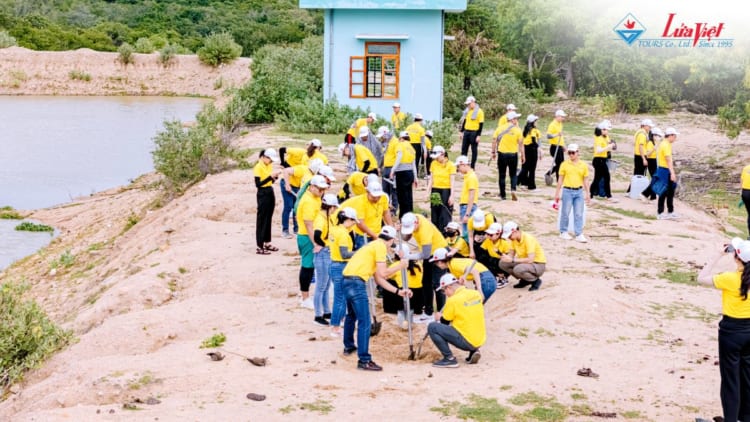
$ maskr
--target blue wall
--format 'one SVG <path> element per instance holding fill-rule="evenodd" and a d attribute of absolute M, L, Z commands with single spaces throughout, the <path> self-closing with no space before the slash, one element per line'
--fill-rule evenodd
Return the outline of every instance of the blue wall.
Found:
<path fill-rule="evenodd" d="M 442 10 L 380 10 L 328 9 L 326 13 L 324 58 L 325 98 L 329 99 L 335 96 L 340 103 L 370 109 L 378 114 L 389 118 L 392 113 L 392 104 L 397 101 L 401 103 L 402 111 L 413 114 L 421 112 L 426 120 L 440 120 L 442 115 L 443 35 Z M 349 98 L 349 78 L 350 56 L 364 56 L 365 42 L 378 40 L 363 40 L 355 38 L 357 34 L 406 34 L 410 38 L 397 41 L 401 43 L 400 58 L 399 98 L 395 100 Z"/>

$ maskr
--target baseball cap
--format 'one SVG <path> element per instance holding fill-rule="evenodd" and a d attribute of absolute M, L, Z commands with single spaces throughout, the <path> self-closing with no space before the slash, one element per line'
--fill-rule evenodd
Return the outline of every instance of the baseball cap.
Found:
<path fill-rule="evenodd" d="M 662 137 L 662 138 L 664 137 L 664 133 L 661 129 L 657 128 L 652 128 L 651 131 L 652 135 Z"/>
<path fill-rule="evenodd" d="M 457 230 L 455 231 L 460 231 L 460 224 L 456 222 L 451 222 L 446 225 L 446 229 Z"/>
<path fill-rule="evenodd" d="M 403 215 L 401 219 L 401 233 L 404 235 L 409 235 L 413 233 L 416 228 L 417 218 L 415 214 L 410 212 Z"/>
<path fill-rule="evenodd" d="M 328 193 L 323 195 L 322 199 L 322 203 L 325 205 L 334 206 L 338 206 L 339 204 L 338 199 L 336 195 L 331 193 Z"/>
<path fill-rule="evenodd" d="M 518 226 L 515 222 L 511 221 L 507 221 L 503 227 L 502 230 L 503 230 L 502 237 L 504 239 L 508 239 L 510 236 L 513 230 L 517 230 Z"/>
<path fill-rule="evenodd" d="M 674 135 L 679 135 L 679 133 L 676 129 L 672 127 L 669 127 L 665 129 L 665 136 Z"/>
<path fill-rule="evenodd" d="M 506 110 L 515 110 L 517 109 L 515 105 L 511 103 L 510 103 L 506 106 Z"/>
<path fill-rule="evenodd" d="M 485 222 L 485 212 L 480 209 L 476 209 L 472 215 L 473 223 L 474 226 L 484 226 Z"/>
<path fill-rule="evenodd" d="M 522 114 L 517 113 L 514 111 L 509 111 L 507 114 L 507 120 L 516 119 L 522 116 Z"/>
<path fill-rule="evenodd" d="M 416 113 L 414 116 L 414 120 L 423 120 L 423 117 L 421 113 Z"/>
<path fill-rule="evenodd" d="M 312 177 L 310 181 L 310 185 L 325 189 L 329 187 L 329 185 L 327 181 L 324 176 L 318 175 L 316 175 Z"/>
<path fill-rule="evenodd" d="M 653 121 L 650 119 L 643 119 L 641 122 L 641 126 L 648 126 L 653 127 L 654 125 Z"/>
<path fill-rule="evenodd" d="M 368 185 L 372 183 L 380 183 L 380 179 L 378 175 L 374 173 L 368 173 L 366 177 L 367 183 Z"/>
<path fill-rule="evenodd" d="M 361 137 L 369 135 L 369 127 L 365 126 L 362 126 L 359 131 L 359 136 Z"/>
<path fill-rule="evenodd" d="M 409 133 L 406 131 L 401 131 L 399 135 L 400 139 L 404 139 L 409 138 Z"/>
<path fill-rule="evenodd" d="M 731 244 L 735 250 L 735 254 L 745 263 L 750 262 L 750 241 L 746 240 L 741 240 L 743 239 L 737 237 L 732 239 Z"/>
<path fill-rule="evenodd" d="M 401 107 L 400 103 L 396 102 L 394 103 L 393 103 L 392 107 L 395 108 L 399 108 Z"/>
<path fill-rule="evenodd" d="M 446 260 L 448 255 L 448 250 L 445 248 L 440 247 L 442 248 L 437 248 L 434 253 L 432 258 L 428 261 L 431 262 Z"/>
<path fill-rule="evenodd" d="M 393 239 L 397 237 L 398 235 L 395 228 L 391 226 L 387 225 L 386 225 L 381 228 L 379 235 L 382 236 L 388 237 L 389 239 Z"/>
<path fill-rule="evenodd" d="M 568 151 L 571 152 L 575 152 L 579 151 L 579 145 L 575 143 L 573 143 L 568 146 Z"/>
<path fill-rule="evenodd" d="M 465 104 L 469 104 L 473 102 L 476 102 L 476 100 L 474 96 L 468 96 L 465 101 Z"/>
<path fill-rule="evenodd" d="M 596 128 L 600 129 L 601 130 L 607 130 L 611 129 L 611 124 L 609 120 L 604 120 L 597 124 Z"/>
<path fill-rule="evenodd" d="M 314 174 L 318 174 L 320 169 L 323 165 L 323 161 L 322 160 L 318 158 L 313 158 L 315 159 L 310 159 L 307 164 L 310 171 Z"/>
<path fill-rule="evenodd" d="M 425 131 L 425 136 L 429 137 L 428 138 L 432 139 L 434 135 L 432 130 L 429 130 Z"/>
<path fill-rule="evenodd" d="M 432 148 L 430 155 L 432 158 L 436 158 L 441 155 L 443 155 L 445 154 L 445 150 L 442 146 L 438 145 Z"/>
<path fill-rule="evenodd" d="M 333 170 L 330 166 L 323 165 L 318 169 L 318 174 L 325 177 L 329 181 L 336 181 Z"/>
<path fill-rule="evenodd" d="M 346 207 L 342 209 L 341 208 L 340 214 L 342 214 L 347 218 L 352 219 L 356 222 L 359 222 L 356 211 L 354 208 L 350 207 Z"/>
<path fill-rule="evenodd" d="M 272 162 L 276 163 L 280 162 L 280 160 L 278 154 L 275 149 L 271 148 L 269 148 L 264 150 L 264 156 L 265 156 L 272 160 Z"/>
<path fill-rule="evenodd" d="M 568 115 L 561 109 L 559 109 L 555 112 L 555 116 L 558 117 L 565 117 Z"/>
<path fill-rule="evenodd" d="M 491 235 L 499 233 L 503 230 L 503 226 L 500 223 L 496 222 L 497 223 L 492 223 L 484 232 Z"/>
<path fill-rule="evenodd" d="M 347 146 L 347 143 L 342 143 L 338 145 L 338 150 L 340 154 L 343 154 L 344 150 Z"/>
<path fill-rule="evenodd" d="M 435 290 L 439 291 L 443 290 L 445 287 L 458 283 L 458 281 L 455 276 L 454 276 L 450 273 L 446 273 L 448 274 L 443 275 L 440 279 L 439 287 Z"/>
<path fill-rule="evenodd" d="M 382 126 L 378 128 L 377 135 L 375 135 L 379 138 L 381 138 L 387 134 L 389 130 L 387 126 Z"/>
<path fill-rule="evenodd" d="M 314 146 L 319 148 L 322 147 L 322 142 L 318 139 L 312 139 L 309 144 L 310 145 Z"/>
<path fill-rule="evenodd" d="M 457 156 L 455 163 L 456 166 L 458 166 L 462 164 L 464 164 L 468 165 L 469 164 L 469 160 L 467 156 L 462 155 L 458 157 Z"/>
<path fill-rule="evenodd" d="M 526 121 L 529 122 L 533 122 L 537 120 L 538 120 L 539 117 L 533 114 L 529 114 L 527 117 Z"/>
<path fill-rule="evenodd" d="M 380 182 L 374 181 L 369 183 L 366 189 L 368 193 L 376 197 L 379 197 L 385 194 L 382 188 L 382 184 Z"/>
<path fill-rule="evenodd" d="M 377 118 L 377 116 L 375 112 L 371 112 L 369 113 L 368 113 L 367 117 L 372 118 L 370 119 L 376 120 Z"/>

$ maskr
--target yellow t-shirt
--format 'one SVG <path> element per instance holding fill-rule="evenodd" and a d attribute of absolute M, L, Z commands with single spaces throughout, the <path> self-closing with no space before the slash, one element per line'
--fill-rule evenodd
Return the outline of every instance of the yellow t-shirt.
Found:
<path fill-rule="evenodd" d="M 356 210 L 358 218 L 370 229 L 377 234 L 382 227 L 383 214 L 388 210 L 388 199 L 386 195 L 380 196 L 375 204 L 370 202 L 367 194 L 352 197 L 340 204 L 340 208 L 351 207 Z M 359 228 L 355 226 L 355 232 L 360 235 L 364 234 Z"/>
<path fill-rule="evenodd" d="M 330 241 L 329 237 L 330 233 L 330 230 L 333 226 L 330 220 L 331 219 L 326 216 L 325 212 L 321 209 L 318 214 L 315 218 L 313 222 L 313 230 L 316 231 L 321 230 L 321 236 L 326 246 L 330 246 Z"/>
<path fill-rule="evenodd" d="M 508 114 L 507 112 L 501 116 L 498 120 L 497 128 L 498 127 L 504 127 L 508 124 L 507 115 Z"/>
<path fill-rule="evenodd" d="M 492 213 L 486 212 L 483 225 L 479 226 L 474 224 L 473 218 L 470 218 L 467 224 L 467 231 L 478 231 L 482 232 L 486 230 L 490 225 L 496 221 L 495 217 Z"/>
<path fill-rule="evenodd" d="M 499 258 L 501 257 L 501 253 L 495 247 L 495 243 L 488 237 L 480 244 L 480 248 L 481 248 L 487 251 L 490 256 L 495 258 Z M 499 240 L 502 241 L 502 239 Z"/>
<path fill-rule="evenodd" d="M 395 164 L 396 158 L 396 153 L 399 142 L 398 138 L 392 137 L 388 143 L 388 145 L 384 153 L 384 157 L 383 166 L 387 168 L 391 167 Z"/>
<path fill-rule="evenodd" d="M 750 190 L 750 165 L 748 165 L 742 170 L 741 179 L 741 183 L 742 189 L 746 189 Z"/>
<path fill-rule="evenodd" d="M 516 126 L 513 126 L 510 130 L 501 137 L 498 143 L 498 153 L 519 153 L 519 143 L 522 142 L 523 138 L 522 130 Z M 499 134 L 508 129 L 508 124 L 504 127 L 498 127 L 493 135 L 493 139 L 500 135 Z"/>
<path fill-rule="evenodd" d="M 416 156 L 416 152 L 414 148 L 411 143 L 404 140 L 405 141 L 399 141 L 396 147 L 396 153 L 401 152 L 402 154 L 400 164 L 407 164 L 414 163 Z M 394 163 L 395 165 L 395 158 Z"/>
<path fill-rule="evenodd" d="M 457 278 L 463 277 L 466 270 L 471 264 L 475 260 L 468 258 L 453 258 L 449 260 L 448 259 L 447 264 L 449 272 Z M 481 275 L 482 272 L 488 271 L 487 267 L 480 263 L 476 262 L 473 269 L 478 271 Z M 466 280 L 473 281 L 474 279 L 473 275 L 470 273 L 466 275 Z"/>
<path fill-rule="evenodd" d="M 608 151 L 604 150 L 601 152 L 597 152 L 599 148 L 607 148 L 609 144 L 609 140 L 608 136 L 601 135 L 603 136 L 595 136 L 594 141 L 594 151 L 593 158 L 606 158 Z"/>
<path fill-rule="evenodd" d="M 541 138 L 541 134 L 539 130 L 535 127 L 529 131 L 529 132 L 525 138 L 523 144 L 526 145 L 531 145 L 532 143 L 532 137 L 537 139 L 536 140 L 537 145 L 539 145 L 541 141 L 540 136 Z"/>
<path fill-rule="evenodd" d="M 365 161 L 369 160 L 370 164 L 367 170 L 370 171 L 378 168 L 378 163 L 373 154 L 368 148 L 363 145 L 355 144 L 354 147 L 355 160 L 356 166 L 358 170 L 363 171 L 365 165 Z"/>
<path fill-rule="evenodd" d="M 456 253 L 461 255 L 464 257 L 469 257 L 470 253 L 469 245 L 463 237 L 457 235 L 454 239 L 446 238 L 446 242 L 447 241 L 450 248 L 454 248 L 458 251 Z"/>
<path fill-rule="evenodd" d="M 481 294 L 475 290 L 471 290 L 461 286 L 455 292 L 452 296 L 446 298 L 446 302 L 442 314 L 442 318 L 451 321 L 451 325 L 474 347 L 479 347 L 483 345 L 486 340 L 486 333 L 484 311 Z"/>
<path fill-rule="evenodd" d="M 447 242 L 442 234 L 429 219 L 419 214 L 415 214 L 418 221 L 418 228 L 413 232 L 412 237 L 417 243 L 420 249 L 425 245 L 431 244 L 431 253 L 434 253 L 437 248 L 445 248 L 448 246 Z"/>
<path fill-rule="evenodd" d="M 588 165 L 579 159 L 575 164 L 570 160 L 565 160 L 561 165 L 559 171 L 560 178 L 563 178 L 563 186 L 570 188 L 578 188 L 583 186 L 584 180 L 589 174 Z"/>
<path fill-rule="evenodd" d="M 331 256 L 331 260 L 337 262 L 342 262 L 349 261 L 341 256 L 340 249 L 341 246 L 347 247 L 349 251 L 353 251 L 353 241 L 350 234 L 350 230 L 348 230 L 342 225 L 330 226 L 329 243 Z"/>
<path fill-rule="evenodd" d="M 350 191 L 352 196 L 362 195 L 362 194 L 366 193 L 366 187 L 363 182 L 367 179 L 368 175 L 367 173 L 359 172 L 354 172 L 347 178 L 346 182 L 349 186 Z"/>
<path fill-rule="evenodd" d="M 306 164 L 304 165 L 297 165 L 291 167 L 292 171 L 289 177 L 289 184 L 293 187 L 299 188 L 306 181 L 312 178 L 313 175 Z"/>
<path fill-rule="evenodd" d="M 464 125 L 464 130 L 471 131 L 475 131 L 479 129 L 480 124 L 484 122 L 485 118 L 484 112 L 480 107 L 477 113 L 476 119 L 473 118 L 474 113 L 473 109 L 468 110 L 465 118 Z"/>
<path fill-rule="evenodd" d="M 422 268 L 422 264 L 413 267 L 414 275 L 409 269 L 405 269 L 408 282 L 408 288 L 419 288 L 423 287 L 422 280 L 423 273 Z M 396 282 L 399 288 L 403 288 L 402 278 L 401 275 L 401 271 L 397 271 L 389 278 Z M 392 268 L 400 263 L 395 262 L 388 267 Z"/>
<path fill-rule="evenodd" d="M 646 144 L 645 149 L 646 158 L 649 159 L 656 159 L 657 150 L 656 146 L 652 140 L 648 140 Z"/>
<path fill-rule="evenodd" d="M 735 271 L 733 272 L 725 272 L 714 276 L 713 279 L 714 286 L 718 289 L 722 290 L 722 313 L 727 316 L 734 318 L 741 318 L 745 319 L 750 318 L 750 295 L 747 300 L 742 300 L 742 296 L 740 296 L 741 276 L 741 272 Z"/>
<path fill-rule="evenodd" d="M 259 159 L 253 170 L 254 176 L 259 178 L 262 181 L 271 176 L 273 169 L 273 164 L 269 163 L 267 166 L 262 159 Z M 273 179 L 271 179 L 265 183 L 260 187 L 270 187 L 273 183 Z"/>
<path fill-rule="evenodd" d="M 367 244 L 358 250 L 354 254 L 345 267 L 343 271 L 343 276 L 356 276 L 366 281 L 373 276 L 376 270 L 376 263 L 386 263 L 387 248 L 385 243 L 382 239 L 378 239 Z"/>
<path fill-rule="evenodd" d="M 415 122 L 408 126 L 405 130 L 408 132 L 411 144 L 421 144 L 422 139 L 425 135 L 426 130 L 424 128 L 421 123 Z"/>
<path fill-rule="evenodd" d="M 323 163 L 324 165 L 328 165 L 328 160 L 327 156 L 320 151 L 321 150 L 316 149 L 313 154 L 312 156 L 308 156 L 305 152 L 303 160 L 306 165 L 310 160 L 315 159 L 320 159 Z"/>
<path fill-rule="evenodd" d="M 395 131 L 398 131 L 404 126 L 406 118 L 407 117 L 405 113 L 401 111 L 397 112 L 399 113 L 393 113 L 391 117 L 391 119 L 392 125 Z"/>
<path fill-rule="evenodd" d="M 298 226 L 298 235 L 308 235 L 307 229 L 304 223 L 305 219 L 313 223 L 314 223 L 316 216 L 320 213 L 323 198 L 315 196 L 312 192 L 308 190 L 303 195 L 298 205 L 296 215 Z"/>
<path fill-rule="evenodd" d="M 360 118 L 355 121 L 354 126 L 355 127 L 350 128 L 347 133 L 351 135 L 352 137 L 357 138 L 359 137 L 359 132 L 361 127 L 366 126 L 367 126 L 367 118 Z"/>
<path fill-rule="evenodd" d="M 515 252 L 515 256 L 518 258 L 527 258 L 531 252 L 534 254 L 534 263 L 546 263 L 546 258 L 542 249 L 539 243 L 535 237 L 527 233 L 523 232 L 519 241 L 511 241 L 511 247 Z"/>
<path fill-rule="evenodd" d="M 440 189 L 449 189 L 451 186 L 451 176 L 456 175 L 456 165 L 448 159 L 445 163 L 441 163 L 437 160 L 433 160 L 430 166 L 430 172 L 432 179 L 432 187 Z"/>
<path fill-rule="evenodd" d="M 294 147 L 286 148 L 285 160 L 289 166 L 294 166 L 306 164 L 307 160 L 306 159 L 307 155 L 306 153 L 306 149 Z"/>
<path fill-rule="evenodd" d="M 549 124 L 547 130 L 547 135 L 557 135 L 562 133 L 563 127 L 563 123 L 556 120 L 552 120 Z M 550 145 L 558 145 L 558 141 L 561 147 L 565 147 L 565 141 L 564 136 L 557 137 L 549 139 Z"/>
<path fill-rule="evenodd" d="M 478 202 L 479 192 L 478 193 L 479 183 L 478 178 L 476 174 L 473 170 L 469 170 L 465 175 L 464 173 L 464 179 L 459 204 L 467 205 L 469 198 L 469 191 L 474 189 L 474 196 L 473 203 L 475 204 Z"/>
<path fill-rule="evenodd" d="M 665 139 L 659 145 L 657 152 L 657 166 L 659 167 L 668 168 L 667 157 L 672 157 L 672 143 Z"/>
<path fill-rule="evenodd" d="M 646 146 L 649 141 L 647 132 L 643 129 L 639 129 L 634 136 L 634 156 L 640 156 L 640 151 L 639 146 L 643 146 L 645 152 Z"/>

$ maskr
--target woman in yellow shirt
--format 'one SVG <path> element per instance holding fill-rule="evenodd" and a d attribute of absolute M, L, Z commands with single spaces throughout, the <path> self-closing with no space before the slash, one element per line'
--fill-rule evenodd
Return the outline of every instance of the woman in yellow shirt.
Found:
<path fill-rule="evenodd" d="M 592 182 L 589 188 L 590 193 L 590 197 L 594 197 L 598 194 L 601 180 L 604 180 L 604 192 L 606 199 L 612 202 L 616 201 L 612 197 L 610 183 L 610 175 L 607 163 L 608 152 L 612 150 L 615 144 L 609 137 L 608 132 L 611 127 L 609 120 L 604 120 L 597 125 L 594 131 L 594 151 L 592 163 L 595 174 Z"/>
<path fill-rule="evenodd" d="M 346 312 L 346 306 L 343 289 L 343 270 L 351 257 L 354 253 L 353 242 L 353 227 L 358 222 L 357 211 L 350 207 L 345 207 L 340 210 L 336 216 L 337 224 L 330 228 L 329 239 L 329 243 L 331 262 L 329 269 L 330 280 L 333 287 L 333 299 L 332 312 L 330 322 L 332 336 L 339 336 L 341 333 L 341 325 Z"/>
<path fill-rule="evenodd" d="M 433 320 L 433 318 L 424 318 L 422 315 L 424 304 L 423 295 L 423 268 L 419 260 L 409 260 L 406 270 L 407 286 L 414 294 L 410 299 L 410 306 L 412 322 L 419 323 L 428 322 Z M 397 313 L 397 324 L 401 327 L 406 319 L 406 315 L 404 311 L 404 301 L 402 297 L 384 290 L 383 293 L 383 306 L 384 312 L 392 314 Z M 393 267 L 399 264 L 399 261 L 408 257 L 412 253 L 408 246 L 405 242 L 400 248 L 403 252 L 403 258 L 401 258 L 398 254 L 394 254 L 394 262 L 388 267 Z M 396 271 L 388 280 L 389 283 L 398 288 L 404 288 L 401 271 Z M 400 246 L 396 246 L 398 251 Z M 413 315 L 417 315 L 416 319 Z"/>
<path fill-rule="evenodd" d="M 275 196 L 273 188 L 273 183 L 279 178 L 280 170 L 273 170 L 273 163 L 277 163 L 280 161 L 278 155 L 274 149 L 270 148 L 260 152 L 258 161 L 253 170 L 255 185 L 257 189 L 256 197 L 257 203 L 256 228 L 256 254 L 267 255 L 279 249 L 271 245 L 271 226 L 275 204 Z"/>
<path fill-rule="evenodd" d="M 460 224 L 456 222 L 450 222 L 445 228 L 444 235 L 447 242 L 448 242 L 449 248 L 452 251 L 454 256 L 467 258 L 470 254 L 470 246 L 461 234 Z"/>
<path fill-rule="evenodd" d="M 429 167 L 428 184 L 428 193 L 439 195 L 440 199 L 440 203 L 433 204 L 431 199 L 431 219 L 438 229 L 442 231 L 447 223 L 450 222 L 453 210 L 453 204 L 452 193 L 456 168 L 455 164 L 448 159 L 445 149 L 441 146 L 437 145 L 432 150 L 430 154 L 432 161 Z"/>
<path fill-rule="evenodd" d="M 722 404 L 724 421 L 750 420 L 750 393 L 750 357 L 747 353 L 750 348 L 750 301 L 747 294 L 750 289 L 750 241 L 734 238 L 731 243 L 723 246 L 713 260 L 705 265 L 698 276 L 698 282 L 705 285 L 711 285 L 722 291 L 722 319 L 719 324 L 718 340 L 719 346 L 719 367 L 721 378 L 720 396 Z M 714 266 L 722 257 L 729 254 L 733 255 L 736 270 L 712 275 Z"/>
<path fill-rule="evenodd" d="M 750 165 L 743 167 L 741 178 L 741 186 L 742 190 L 741 197 L 746 209 L 748 216 L 747 222 L 748 230 L 748 240 L 750 240 Z"/>
<path fill-rule="evenodd" d="M 561 239 L 570 240 L 574 238 L 568 233 L 569 215 L 572 207 L 574 216 L 574 225 L 575 239 L 580 242 L 584 243 L 588 241 L 583 234 L 583 222 L 584 200 L 587 204 L 590 200 L 589 191 L 584 187 L 588 185 L 588 176 L 589 172 L 588 167 L 579 157 L 579 146 L 576 144 L 570 144 L 567 150 L 569 158 L 560 165 L 559 174 L 555 197 L 555 202 L 558 203 L 562 199 L 559 230 Z"/>
<path fill-rule="evenodd" d="M 328 321 L 331 317 L 330 303 L 329 298 L 331 254 L 329 246 L 330 238 L 331 221 L 337 210 L 339 203 L 336 195 L 328 193 L 323 195 L 321 203 L 321 208 L 313 222 L 313 236 L 314 244 L 320 247 L 319 251 L 314 253 L 315 287 L 314 301 L 313 302 L 315 315 L 314 320 L 315 323 L 322 326 L 330 326 Z"/>
<path fill-rule="evenodd" d="M 396 147 L 396 159 L 391 172 L 390 181 L 385 183 L 395 183 L 397 192 L 399 211 L 399 218 L 405 214 L 413 211 L 413 187 L 416 187 L 417 181 L 417 173 L 416 160 L 417 154 L 410 141 L 410 134 L 406 131 L 402 131 L 399 137 L 399 141 Z"/>
<path fill-rule="evenodd" d="M 523 140 L 525 160 L 521 167 L 521 171 L 518 177 L 517 185 L 525 186 L 530 190 L 536 190 L 535 177 L 535 173 L 538 161 L 542 159 L 542 153 L 539 147 L 541 140 L 541 134 L 535 125 L 539 117 L 530 113 L 527 117 L 525 126 L 522 133 L 524 140 Z"/>
<path fill-rule="evenodd" d="M 659 143 L 665 135 L 662 130 L 658 128 L 653 128 L 649 135 L 644 152 L 646 157 L 648 171 L 652 181 L 653 180 L 657 170 L 657 148 Z M 653 191 L 650 184 L 641 194 L 641 200 L 645 202 L 656 199 L 656 195 Z"/>

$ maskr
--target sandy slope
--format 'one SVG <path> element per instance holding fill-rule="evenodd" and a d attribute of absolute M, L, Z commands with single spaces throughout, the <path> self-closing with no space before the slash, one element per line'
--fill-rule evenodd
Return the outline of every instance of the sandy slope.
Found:
<path fill-rule="evenodd" d="M 472 393 L 491 398 L 519 413 L 530 408 L 508 404 L 509 398 L 530 391 L 554 398 L 567 407 L 587 405 L 593 411 L 624 413 L 636 420 L 675 421 L 719 414 L 716 326 L 720 309 L 720 293 L 707 288 L 668 283 L 656 276 L 671 262 L 681 270 L 693 270 L 706 259 L 707 250 L 723 241 L 720 221 L 677 200 L 681 221 L 662 221 L 624 216 L 611 208 L 655 214 L 655 206 L 623 198 L 616 205 L 594 201 L 588 213 L 589 244 L 563 243 L 556 237 L 556 216 L 548 205 L 554 191 L 547 187 L 522 195 L 520 202 L 498 201 L 491 171 L 481 160 L 482 208 L 493 210 L 504 221 L 512 218 L 539 238 L 550 260 L 543 288 L 534 294 L 509 288 L 498 291 L 488 304 L 489 337 L 480 364 L 453 370 L 434 369 L 428 363 L 437 352 L 428 344 L 428 356 L 417 362 L 407 361 L 407 337 L 383 314 L 384 330 L 370 343 L 375 360 L 386 368 L 382 373 L 364 373 L 355 369 L 356 357 L 342 357 L 340 341 L 327 337 L 328 329 L 312 325 L 312 312 L 297 307 L 297 259 L 295 241 L 275 238 L 282 251 L 266 257 L 254 254 L 255 191 L 248 171 L 235 170 L 211 176 L 162 208 L 152 207 L 161 194 L 149 188 L 155 176 L 147 176 L 124 188 L 114 189 L 68 205 L 34 212 L 32 217 L 60 228 L 64 235 L 49 248 L 0 274 L 0 280 L 28 279 L 33 285 L 32 292 L 54 319 L 75 331 L 79 341 L 51 358 L 42 368 L 29 374 L 0 405 L 0 420 L 273 420 L 306 417 L 329 420 L 397 419 L 434 420 L 441 399 L 463 401 Z M 677 156 L 703 156 L 722 140 L 704 120 L 688 124 L 684 116 L 671 116 L 683 133 L 675 148 Z M 262 128 L 237 141 L 242 146 L 285 145 L 302 142 L 279 138 Z M 199 343 L 216 332 L 226 333 L 225 360 L 212 362 Z M 50 277 L 48 263 L 68 248 L 77 256 L 75 266 Z M 123 409 L 124 403 L 156 397 L 160 404 L 137 404 L 137 411 Z M 302 403 L 331 404 L 329 413 L 301 409 Z M 242 357 L 268 357 L 268 367 L 253 367 Z M 598 379 L 576 376 L 576 370 L 588 366 L 600 375 Z M 614 126 L 634 130 L 638 117 L 629 117 Z M 620 193 L 628 184 L 621 170 L 613 186 Z M 136 225 L 122 233 L 131 212 L 142 217 Z M 251 392 L 268 395 L 265 401 L 253 402 L 244 397 Z M 416 197 L 424 203 L 428 195 L 422 185 Z M 280 235 L 278 200 L 274 235 Z M 601 420 L 573 414 L 567 420 Z M 736 141 L 747 152 L 748 139 Z M 621 151 L 632 151 L 621 139 Z M 550 165 L 547 156 L 539 167 Z"/>

